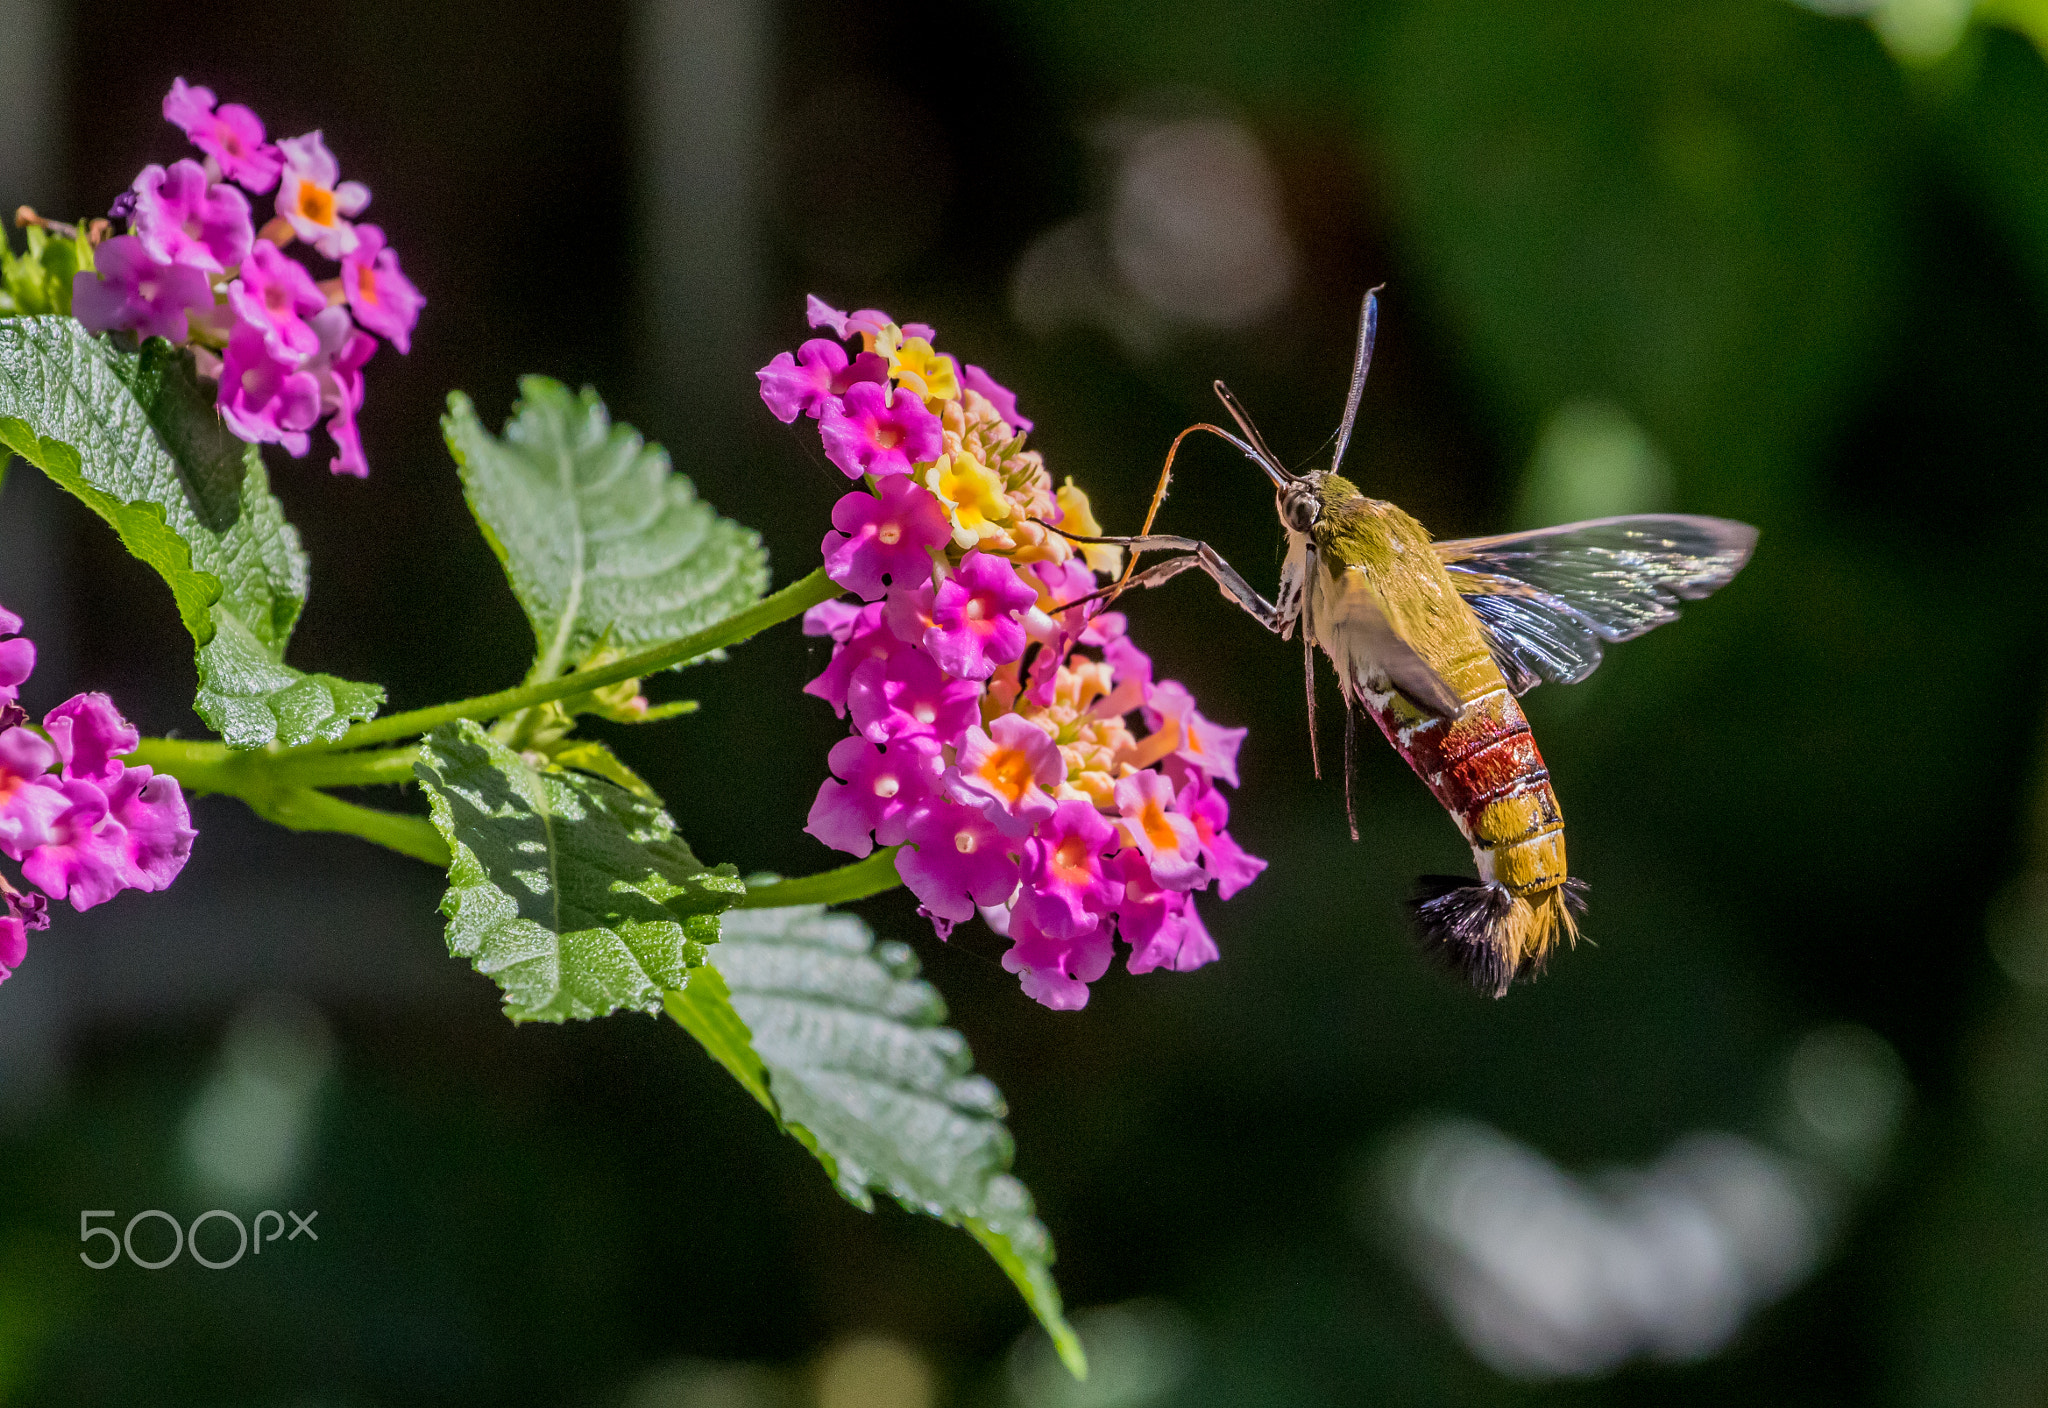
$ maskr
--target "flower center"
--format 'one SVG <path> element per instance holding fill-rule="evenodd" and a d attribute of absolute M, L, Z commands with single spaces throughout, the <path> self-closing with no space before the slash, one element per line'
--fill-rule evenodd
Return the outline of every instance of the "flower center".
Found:
<path fill-rule="evenodd" d="M 972 832 L 963 830 L 957 833 L 955 839 L 956 850 L 962 854 L 971 854 L 977 849 L 978 839 Z"/>
<path fill-rule="evenodd" d="M 140 280 L 137 286 L 137 292 L 141 299 L 147 303 L 154 303 L 158 297 L 159 289 L 158 283 L 152 279 Z"/>
<path fill-rule="evenodd" d="M 260 395 L 262 383 L 260 372 L 253 368 L 244 372 L 241 380 L 243 389 L 246 394 L 253 396 Z"/>
<path fill-rule="evenodd" d="M 988 612 L 985 603 L 981 597 L 974 597 L 969 600 L 964 609 L 964 614 L 970 621 L 978 621 L 984 618 Z"/>
<path fill-rule="evenodd" d="M 980 768 L 980 775 L 994 786 L 1007 800 L 1013 808 L 1033 782 L 1033 768 L 1023 749 L 1005 749 L 993 751 Z"/>
<path fill-rule="evenodd" d="M 322 225 L 332 225 L 335 218 L 334 193 L 302 180 L 299 185 L 297 202 L 300 214 L 312 222 Z"/>
<path fill-rule="evenodd" d="M 886 800 L 895 797 L 900 790 L 900 781 L 896 776 L 886 774 L 877 778 L 872 786 L 875 795 Z"/>
<path fill-rule="evenodd" d="M 265 290 L 264 299 L 265 306 L 273 313 L 282 313 L 288 307 L 288 295 L 280 284 L 272 284 Z"/>
<path fill-rule="evenodd" d="M 1178 850 L 1178 839 L 1167 821 L 1159 804 L 1154 801 L 1148 801 L 1140 813 L 1140 823 L 1149 841 L 1158 849 L 1173 851 Z"/>
<path fill-rule="evenodd" d="M 902 535 L 902 530 L 899 524 L 892 522 L 882 525 L 877 534 L 877 539 L 883 546 L 894 546 L 900 542 Z"/>
<path fill-rule="evenodd" d="M 378 302 L 375 271 L 366 264 L 358 272 L 357 282 L 359 295 L 364 302 L 374 304 Z"/>
<path fill-rule="evenodd" d="M 1091 851 L 1085 839 L 1077 834 L 1069 834 L 1053 852 L 1054 869 L 1061 880 L 1071 884 L 1083 884 L 1094 878 L 1088 865 Z"/>
<path fill-rule="evenodd" d="M 934 707 L 928 703 L 920 703 L 912 709 L 912 715 L 919 723 L 929 725 L 934 722 L 936 715 Z"/>

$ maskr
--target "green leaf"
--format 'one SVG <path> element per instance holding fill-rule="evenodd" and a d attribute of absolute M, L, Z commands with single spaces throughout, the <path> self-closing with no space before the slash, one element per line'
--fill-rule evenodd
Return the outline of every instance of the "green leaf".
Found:
<path fill-rule="evenodd" d="M 905 944 L 875 942 L 866 925 L 852 916 L 808 906 L 730 912 L 704 976 L 668 999 L 668 1011 L 819 1159 L 843 1196 L 863 1209 L 872 1209 L 871 1189 L 886 1193 L 910 1209 L 967 1229 L 1010 1277 L 1078 1376 L 1086 1369 L 1050 1272 L 1053 1248 L 1023 1185 L 1008 1172 L 1014 1152 L 1001 1095 L 986 1078 L 973 1074 L 964 1038 L 946 1027 L 943 1000 L 917 973 L 917 963 Z"/>
<path fill-rule="evenodd" d="M 0 230 L 0 315 L 64 315 L 70 313 L 73 276 L 80 271 L 95 269 L 93 246 L 80 227 L 71 237 L 53 236 L 37 226 L 28 227 L 26 253 L 14 254 L 4 233 Z"/>
<path fill-rule="evenodd" d="M 171 588 L 181 620 L 196 642 L 199 686 L 195 709 L 232 747 L 245 748 L 338 739 L 354 721 L 371 718 L 383 700 L 381 688 L 292 669 L 282 658 L 308 591 L 308 561 L 269 486 L 260 455 L 227 433 L 193 370 L 191 356 L 155 339 L 132 352 L 64 317 L 0 318 L 0 445 L 40 468 L 112 526 L 130 552 L 156 570 Z"/>
<path fill-rule="evenodd" d="M 532 679 L 547 679 L 605 649 L 622 652 L 675 640 L 722 620 L 758 601 L 768 584 L 767 563 L 756 533 L 725 519 L 697 498 L 688 478 L 674 472 L 664 451 L 645 443 L 629 425 L 614 426 L 594 390 L 573 393 L 551 378 L 528 376 L 502 439 L 483 429 L 468 398 L 454 392 L 443 425 L 448 445 L 460 468 L 469 504 L 503 566 L 536 634 L 537 656 Z"/>
<path fill-rule="evenodd" d="M 496 742 L 477 724 L 466 720 L 437 729 L 424 740 L 416 774 L 427 790 L 433 820 L 451 850 L 450 885 L 442 904 L 452 954 L 469 959 L 503 988 L 507 1013 L 514 1021 L 592 1018 L 625 1008 L 655 1013 L 669 991 L 682 989 L 719 931 L 718 914 L 744 896 L 744 885 L 730 865 L 709 869 L 699 863 L 658 804 L 584 773 L 542 766 Z"/>

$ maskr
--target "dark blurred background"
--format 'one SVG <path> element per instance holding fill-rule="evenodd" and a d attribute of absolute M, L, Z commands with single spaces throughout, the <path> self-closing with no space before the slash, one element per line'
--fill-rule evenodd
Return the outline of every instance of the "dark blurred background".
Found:
<path fill-rule="evenodd" d="M 860 907 L 883 935 L 909 939 L 1000 1088 L 1097 1375 L 1064 1382 L 1001 1275 L 965 1237 L 893 1209 L 862 1217 L 680 1031 L 643 1018 L 514 1030 L 438 933 L 439 876 L 355 841 L 268 831 L 227 799 L 200 802 L 201 847 L 176 890 L 59 918 L 0 994 L 0 1401 L 27 1404 L 628 1404 L 646 1408 L 1634 1403 L 2048 1404 L 2048 820 L 2042 793 L 2044 433 L 2048 418 L 2048 9 L 2030 2 L 1434 0 L 1084 4 L 1071 0 L 356 3 L 300 9 L 0 0 L 0 206 L 87 215 L 182 144 L 157 109 L 174 75 L 256 107 L 275 136 L 320 127 L 430 302 L 411 356 L 370 366 L 366 484 L 277 457 L 271 472 L 315 562 L 296 663 L 386 685 L 400 709 L 514 682 L 531 640 L 463 503 L 436 421 L 451 387 L 499 422 L 529 370 L 592 385 L 770 546 L 779 583 L 809 571 L 841 480 L 757 402 L 751 369 L 804 337 L 803 294 L 936 324 L 942 346 L 1015 387 L 1054 474 L 1075 476 L 1114 530 L 1134 528 L 1166 444 L 1227 377 L 1284 457 L 1307 457 L 1336 423 L 1359 295 L 1384 281 L 1380 348 L 1349 470 L 1447 536 L 1656 508 L 1729 515 L 1763 527 L 1755 564 L 1681 622 L 1616 650 L 1592 681 L 1526 701 L 1567 812 L 1593 940 L 1499 1004 L 1473 997 L 1418 962 L 1399 912 L 1412 875 L 1467 865 L 1453 827 L 1390 751 L 1365 749 L 1361 844 L 1346 842 L 1339 784 L 1311 781 L 1295 656 L 1193 579 L 1129 604 L 1142 643 L 1223 722 L 1250 725 L 1233 827 L 1272 868 L 1239 900 L 1204 907 L 1224 960 L 1194 975 L 1107 976 L 1078 1015 L 1023 1000 L 986 935 L 937 944 L 899 891 Z M 841 725 L 798 690 L 824 656 L 788 626 L 656 689 L 702 699 L 698 715 L 615 740 L 706 858 L 799 874 L 834 861 L 798 829 Z M 165 592 L 82 510 L 18 467 L 0 504 L 0 594 L 45 646 L 30 705 L 106 688 L 147 731 L 197 733 L 189 658 Z M 81 1267 L 81 1210 L 317 1208 L 319 1243 L 280 1241 L 229 1271 Z M 1164 519 L 1270 582 L 1279 546 L 1264 481 L 1220 447 L 1192 448 Z"/>

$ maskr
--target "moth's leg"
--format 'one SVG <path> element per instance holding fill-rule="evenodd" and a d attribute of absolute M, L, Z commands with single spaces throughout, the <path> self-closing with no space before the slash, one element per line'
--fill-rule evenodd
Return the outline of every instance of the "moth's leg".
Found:
<path fill-rule="evenodd" d="M 1304 628 L 1302 635 L 1304 647 L 1304 666 L 1306 686 L 1308 730 L 1314 776 L 1320 781 L 1320 764 L 1317 734 L 1317 707 L 1313 641 L 1309 632 Z"/>
<path fill-rule="evenodd" d="M 1171 535 L 1142 535 L 1134 537 L 1088 537 L 1064 533 L 1060 535 L 1078 543 L 1122 546 L 1134 551 L 1174 551 L 1186 554 L 1130 575 L 1102 591 L 1066 604 L 1062 609 L 1099 596 L 1113 599 L 1115 594 L 1132 587 L 1154 587 L 1190 568 L 1199 568 L 1214 579 L 1225 597 L 1234 602 L 1275 634 L 1283 634 L 1293 621 L 1262 596 L 1212 548 L 1199 540 Z"/>
<path fill-rule="evenodd" d="M 1345 713 L 1346 719 L 1344 757 L 1345 791 L 1346 810 L 1351 838 L 1356 843 L 1360 838 L 1356 815 L 1354 792 L 1356 733 L 1358 707 L 1347 690 L 1345 700 Z"/>

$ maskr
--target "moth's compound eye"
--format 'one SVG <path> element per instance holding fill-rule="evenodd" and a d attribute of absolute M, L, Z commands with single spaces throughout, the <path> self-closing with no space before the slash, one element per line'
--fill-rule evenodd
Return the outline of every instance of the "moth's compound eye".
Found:
<path fill-rule="evenodd" d="M 1283 520 L 1291 530 L 1306 533 L 1312 529 L 1317 518 L 1319 505 L 1315 494 L 1304 487 L 1291 487 L 1282 497 L 1281 512 Z"/>

